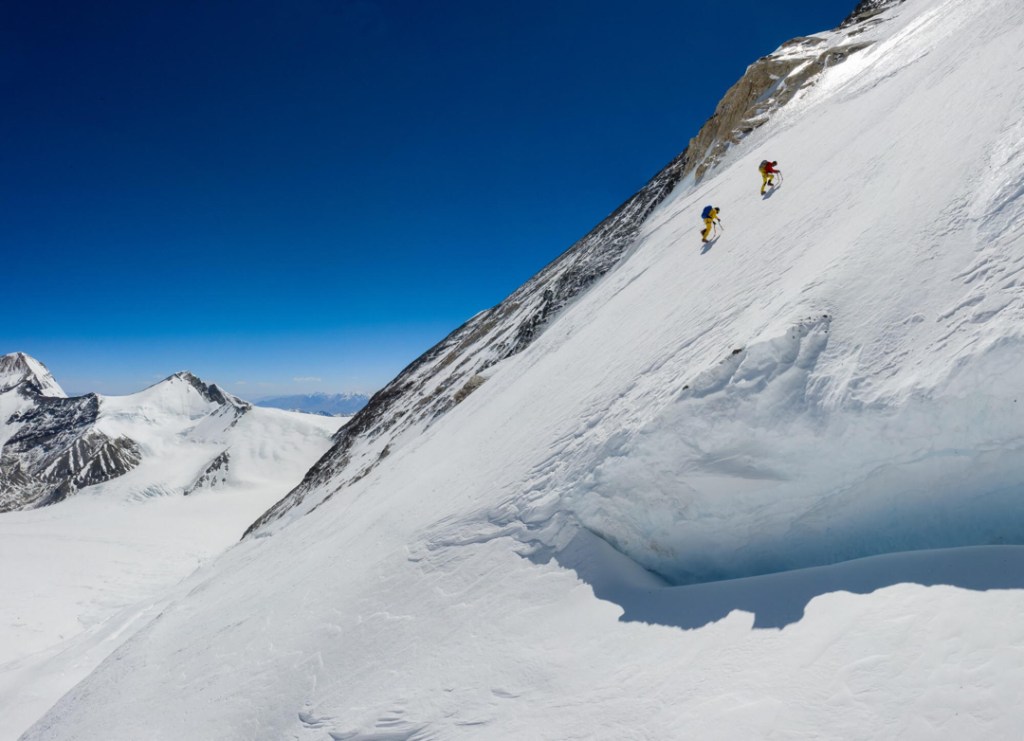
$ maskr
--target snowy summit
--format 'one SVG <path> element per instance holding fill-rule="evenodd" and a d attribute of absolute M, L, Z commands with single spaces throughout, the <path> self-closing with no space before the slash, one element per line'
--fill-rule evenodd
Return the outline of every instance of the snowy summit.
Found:
<path fill-rule="evenodd" d="M 67 396 L 45 366 L 37 360 L 21 352 L 0 356 L 0 393 L 4 393 L 22 385 L 24 391 L 35 393 L 42 396 L 59 397 Z"/>

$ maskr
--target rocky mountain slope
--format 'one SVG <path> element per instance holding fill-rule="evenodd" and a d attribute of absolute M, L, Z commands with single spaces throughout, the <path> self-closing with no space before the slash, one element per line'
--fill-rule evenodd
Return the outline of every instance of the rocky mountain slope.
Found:
<path fill-rule="evenodd" d="M 901 0 L 866 0 L 834 31 L 792 41 L 751 65 L 744 76 L 727 92 L 713 114 L 681 154 L 676 157 L 647 184 L 574 245 L 496 307 L 477 314 L 401 372 L 338 432 L 333 449 L 310 471 L 303 483 L 253 525 L 252 532 L 294 510 L 305 513 L 320 500 L 308 495 L 329 481 L 332 494 L 366 475 L 405 438 L 413 438 L 485 383 L 489 368 L 527 348 L 554 317 L 622 261 L 635 246 L 643 223 L 679 184 L 699 182 L 735 146 L 801 92 L 814 85 L 822 72 L 870 45 L 875 38 L 870 32 L 880 12 Z"/>
<path fill-rule="evenodd" d="M 147 479 L 145 472 L 129 477 L 138 496 L 175 492 L 187 494 L 227 482 L 234 466 L 233 429 L 244 420 L 253 418 L 252 425 L 274 427 L 273 412 L 253 411 L 252 405 L 187 372 L 176 373 L 138 394 L 122 397 L 106 397 L 93 394 L 68 398 L 42 364 L 22 353 L 0 356 L 0 512 L 44 506 L 59 502 L 83 489 L 126 477 L 141 465 L 155 473 Z M 316 438 L 323 425 L 338 427 L 341 423 L 308 424 L 310 434 Z M 169 451 L 184 458 L 168 459 Z"/>
<path fill-rule="evenodd" d="M 95 428 L 100 412 L 100 398 L 94 394 L 69 399 L 42 364 L 22 352 L 0 356 L 0 475 L 0 512 L 55 503 L 85 487 L 125 474 L 139 463 L 141 456 L 137 443 L 123 436 L 112 438 Z"/>

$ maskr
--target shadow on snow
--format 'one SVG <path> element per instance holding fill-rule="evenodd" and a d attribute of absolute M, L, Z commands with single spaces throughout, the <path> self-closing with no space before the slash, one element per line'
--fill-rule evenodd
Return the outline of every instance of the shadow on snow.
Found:
<path fill-rule="evenodd" d="M 615 603 L 625 610 L 620 620 L 695 629 L 722 619 L 736 609 L 754 614 L 754 629 L 782 628 L 802 619 L 807 604 L 817 596 L 835 592 L 866 594 L 897 584 L 946 585 L 971 590 L 1024 589 L 1024 546 L 977 546 L 883 554 L 835 564 L 736 579 L 674 587 L 633 561 L 592 532 L 582 531 L 555 558 L 561 566 L 573 569 L 581 579 L 591 585 L 597 598 Z"/>
<path fill-rule="evenodd" d="M 702 244 L 702 248 L 700 254 L 705 254 L 710 251 L 720 238 L 720 234 L 715 234 L 715 236 L 707 242 Z"/>

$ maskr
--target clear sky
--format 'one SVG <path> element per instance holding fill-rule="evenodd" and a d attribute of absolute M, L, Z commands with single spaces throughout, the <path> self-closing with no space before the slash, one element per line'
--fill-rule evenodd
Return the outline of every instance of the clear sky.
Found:
<path fill-rule="evenodd" d="M 101 2 L 35 0 L 0 4 L 0 269 L 5 311 L 0 330 L 0 353 L 22 350 L 45 362 L 69 392 L 129 393 L 184 368 L 250 399 L 286 392 L 375 390 L 470 315 L 496 304 L 619 205 L 682 149 L 748 64 L 790 38 L 836 26 L 852 9 L 856 0 L 749 1 L 601 0 L 108 0 Z"/>

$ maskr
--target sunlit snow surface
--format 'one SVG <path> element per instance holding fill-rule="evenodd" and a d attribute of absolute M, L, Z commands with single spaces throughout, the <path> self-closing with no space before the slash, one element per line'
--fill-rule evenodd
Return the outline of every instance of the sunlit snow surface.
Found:
<path fill-rule="evenodd" d="M 363 479 L 335 494 L 329 483 L 313 513 L 268 527 L 193 576 L 166 608 L 51 710 L 25 739 L 383 739 L 1014 738 L 1024 723 L 1024 590 L 1024 457 L 1024 371 L 1024 6 L 1017 0 L 910 0 L 871 31 L 883 40 L 833 70 L 733 152 L 725 166 L 695 190 L 682 187 L 651 217 L 632 256 L 555 321 L 529 349 L 494 368 L 485 384 L 417 440 L 407 440 Z M 724 235 L 702 251 L 698 215 L 707 202 L 723 207 Z M 765 156 L 778 160 L 786 181 L 763 200 L 756 165 Z"/>
<path fill-rule="evenodd" d="M 294 484 L 331 443 L 329 437 L 344 420 L 265 409 L 249 409 L 238 418 L 236 407 L 208 401 L 188 381 L 175 376 L 132 396 L 101 397 L 97 428 L 113 437 L 127 435 L 140 444 L 143 462 L 125 475 L 85 489 L 55 506 L 0 515 L 0 739 L 13 739 L 126 638 L 160 612 L 169 599 L 168 590 L 210 558 L 237 541 L 247 525 Z M 182 494 L 225 448 L 230 456 L 228 465 L 217 472 L 216 484 Z M 5 420 L 18 407 L 27 408 L 32 402 L 14 390 L 0 395 L 0 412 Z"/>

